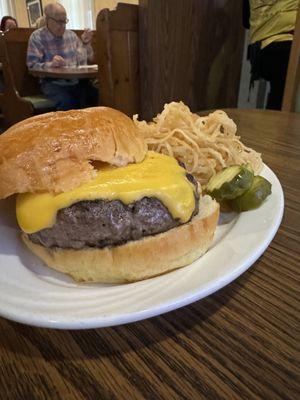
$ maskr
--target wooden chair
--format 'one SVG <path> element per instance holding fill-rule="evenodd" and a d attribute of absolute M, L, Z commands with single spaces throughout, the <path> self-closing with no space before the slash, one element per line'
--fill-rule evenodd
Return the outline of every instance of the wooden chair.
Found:
<path fill-rule="evenodd" d="M 300 112 L 300 6 L 299 6 L 295 28 L 294 35 L 294 39 L 292 44 L 289 62 L 286 80 L 283 100 L 282 109 L 284 111 L 295 112 Z"/>
<path fill-rule="evenodd" d="M 6 127 L 24 119 L 39 113 L 46 112 L 54 109 L 54 103 L 41 94 L 37 79 L 29 75 L 26 64 L 26 58 L 28 39 L 33 30 L 25 28 L 18 28 L 0 35 L 0 59 L 2 63 L 2 70 L 4 81 L 4 91 L 0 96 L 0 104 L 3 114 Z"/>
<path fill-rule="evenodd" d="M 120 110 L 130 116 L 139 112 L 140 108 L 139 83 L 138 31 L 138 6 L 134 5 L 118 3 L 116 10 L 111 11 L 107 9 L 101 10 L 97 17 L 97 25 L 96 36 L 99 73 L 100 101 L 102 105 L 112 107 Z"/>

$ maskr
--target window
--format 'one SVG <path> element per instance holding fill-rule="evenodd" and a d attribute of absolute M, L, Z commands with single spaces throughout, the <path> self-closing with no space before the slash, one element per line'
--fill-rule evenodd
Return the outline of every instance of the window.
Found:
<path fill-rule="evenodd" d="M 0 18 L 1 20 L 2 16 L 9 15 L 14 16 L 14 11 L 11 0 L 0 0 L 0 14 L 1 18 Z"/>
<path fill-rule="evenodd" d="M 61 0 L 58 2 L 65 7 L 69 21 L 67 28 L 70 29 L 83 29 L 85 28 L 94 29 L 93 2 L 92 0 Z"/>

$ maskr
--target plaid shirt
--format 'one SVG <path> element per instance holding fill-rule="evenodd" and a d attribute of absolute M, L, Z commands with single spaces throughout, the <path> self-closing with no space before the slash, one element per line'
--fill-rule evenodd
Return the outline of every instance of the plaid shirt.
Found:
<path fill-rule="evenodd" d="M 52 66 L 52 60 L 55 55 L 59 55 L 65 59 L 67 65 L 73 66 L 85 64 L 87 60 L 92 60 L 93 56 L 93 50 L 90 44 L 85 45 L 82 42 L 74 32 L 67 29 L 62 37 L 56 37 L 49 31 L 47 27 L 43 27 L 36 30 L 31 34 L 28 44 L 27 55 L 27 64 L 28 68 L 45 68 Z"/>

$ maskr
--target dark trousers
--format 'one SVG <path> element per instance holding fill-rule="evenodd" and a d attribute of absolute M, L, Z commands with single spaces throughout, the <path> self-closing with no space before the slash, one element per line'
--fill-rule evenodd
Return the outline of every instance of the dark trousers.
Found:
<path fill-rule="evenodd" d="M 260 57 L 260 70 L 259 75 L 264 79 L 270 82 L 270 92 L 267 104 L 268 109 L 280 110 L 282 105 L 283 96 L 290 53 L 291 45 L 291 41 L 286 41 L 282 42 L 274 42 L 270 44 L 261 50 Z"/>
<path fill-rule="evenodd" d="M 83 79 L 85 80 L 79 80 L 78 84 L 67 86 L 58 85 L 53 82 L 53 80 L 46 80 L 41 83 L 41 88 L 44 95 L 56 103 L 56 109 L 63 111 L 74 109 L 78 109 L 83 108 L 97 106 L 98 104 L 98 90 L 93 86 L 89 80 Z"/>

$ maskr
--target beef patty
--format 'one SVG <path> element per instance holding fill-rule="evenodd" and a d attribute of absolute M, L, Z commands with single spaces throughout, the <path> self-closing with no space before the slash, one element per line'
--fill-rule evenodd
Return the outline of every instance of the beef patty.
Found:
<path fill-rule="evenodd" d="M 93 247 L 102 248 L 106 246 L 111 246 L 123 244 L 131 240 L 137 240 L 143 237 L 160 233 L 180 225 L 180 221 L 173 218 L 166 207 L 157 198 L 151 198 L 145 197 L 127 206 L 118 200 L 109 201 L 103 200 L 85 201 L 81 201 L 58 211 L 54 226 L 29 235 L 30 240 L 35 243 L 40 244 L 46 247 L 54 247 L 80 249 L 84 247 Z M 196 205 L 193 216 L 198 213 L 198 206 L 199 196 L 197 190 L 195 195 Z M 188 179 L 197 187 L 197 183 L 191 175 L 187 174 Z"/>

